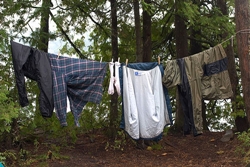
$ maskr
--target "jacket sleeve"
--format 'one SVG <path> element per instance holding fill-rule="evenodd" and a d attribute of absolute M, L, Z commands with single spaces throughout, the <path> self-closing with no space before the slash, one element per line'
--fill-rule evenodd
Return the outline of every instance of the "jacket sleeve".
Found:
<path fill-rule="evenodd" d="M 163 79 L 162 77 L 163 85 L 167 88 L 168 88 L 176 86 L 180 84 L 181 83 L 180 70 L 178 65 L 176 61 L 177 60 L 170 60 L 166 62 L 166 66 L 164 72 Z"/>
<path fill-rule="evenodd" d="M 16 84 L 18 90 L 19 98 L 20 105 L 23 107 L 28 105 L 29 104 L 26 91 L 25 84 L 24 72 L 22 69 L 23 66 L 27 60 L 29 56 L 30 52 L 30 47 L 25 46 L 12 41 L 11 42 L 11 46 L 12 58 L 14 69 L 15 74 Z"/>
<path fill-rule="evenodd" d="M 51 117 L 53 113 L 54 106 L 53 95 L 53 89 L 52 72 L 49 58 L 45 52 L 41 51 L 36 49 L 35 51 L 34 49 L 34 54 L 36 58 L 36 70 L 38 71 L 37 76 L 37 82 L 40 90 L 39 99 L 40 108 L 40 112 L 43 117 Z"/>

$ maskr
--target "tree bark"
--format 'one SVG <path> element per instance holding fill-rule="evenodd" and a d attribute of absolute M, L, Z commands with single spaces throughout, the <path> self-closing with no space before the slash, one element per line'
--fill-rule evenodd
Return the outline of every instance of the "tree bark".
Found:
<path fill-rule="evenodd" d="M 176 14 L 175 17 L 175 28 L 176 46 L 176 58 L 182 58 L 188 56 L 188 41 L 187 28 L 185 24 L 185 22 L 180 16 Z M 184 123 L 184 116 L 179 99 L 178 92 L 176 97 L 177 99 L 176 105 L 177 103 L 176 116 L 175 124 L 174 126 L 176 131 L 182 130 Z M 178 6 L 178 5 L 179 4 L 175 5 Z M 180 1 L 179 3 L 181 3 Z M 176 10 L 178 10 L 177 8 Z"/>
<path fill-rule="evenodd" d="M 136 60 L 137 62 L 141 62 L 143 61 L 142 52 L 142 47 L 141 43 L 142 45 L 141 29 L 140 17 L 139 8 L 139 2 L 138 0 L 134 0 L 134 10 L 135 26 L 136 42 Z"/>
<path fill-rule="evenodd" d="M 228 61 L 228 70 L 230 75 L 229 75 L 232 88 L 233 94 L 232 98 L 231 96 L 232 112 L 236 112 L 237 110 L 237 101 L 236 101 L 238 82 L 238 78 L 236 69 L 236 65 L 233 47 L 232 44 L 232 42 L 229 42 L 231 43 L 227 45 L 225 49 L 226 55 L 227 53 Z M 221 1 L 217 1 L 217 5 L 220 9 L 223 15 L 228 15 L 227 7 L 226 4 L 226 0 L 219 0 Z M 244 121 L 237 121 L 242 119 L 240 117 L 236 117 L 235 120 L 235 124 L 238 131 L 242 128 L 239 127 L 243 127 L 245 126 Z M 224 39 L 228 37 L 228 33 L 224 33 L 223 35 L 222 33 L 222 38 Z"/>
<path fill-rule="evenodd" d="M 117 22 L 117 1 L 115 0 L 110 0 L 111 4 L 111 25 L 112 32 L 111 33 L 112 54 L 112 57 L 114 61 L 118 61 L 118 39 Z M 113 140 L 115 140 L 116 134 L 116 121 L 118 117 L 118 95 L 116 91 L 115 92 L 111 97 L 110 108 L 110 138 Z"/>
<path fill-rule="evenodd" d="M 38 46 L 40 50 L 43 50 L 44 52 L 48 52 L 49 36 L 49 17 L 51 2 L 50 0 L 43 0 L 42 5 L 40 25 L 40 39 L 41 45 Z"/>
<path fill-rule="evenodd" d="M 235 0 L 235 11 L 236 27 L 236 31 L 239 32 L 236 36 L 237 42 L 237 50 L 239 58 L 240 68 L 241 72 L 241 76 L 242 82 L 241 80 L 243 92 L 243 97 L 246 115 L 247 116 L 248 124 L 249 126 L 250 120 L 250 85 L 250 74 L 249 76 L 250 68 L 250 62 L 249 47 L 250 43 L 249 39 L 249 35 L 248 35 L 244 33 L 240 33 L 240 31 L 247 29 L 249 29 L 249 4 L 249 0 Z"/>
<path fill-rule="evenodd" d="M 201 31 L 199 30 L 194 30 L 191 26 L 191 32 L 190 47 L 190 55 L 192 55 L 198 53 L 202 51 L 202 46 L 200 42 L 197 42 L 196 37 L 196 36 L 201 34 Z"/>
<path fill-rule="evenodd" d="M 149 12 L 145 10 L 143 10 L 143 62 L 151 62 L 152 58 L 151 52 L 152 54 L 151 48 L 152 50 L 151 33 L 151 16 Z M 150 4 L 151 4 L 151 0 L 144 0 L 145 3 Z"/>

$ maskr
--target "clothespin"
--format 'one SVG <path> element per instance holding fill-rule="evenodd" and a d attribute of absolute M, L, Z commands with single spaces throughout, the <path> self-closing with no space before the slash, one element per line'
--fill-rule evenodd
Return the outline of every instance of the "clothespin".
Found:
<path fill-rule="evenodd" d="M 118 62 L 120 62 L 120 57 L 118 57 Z"/>
<path fill-rule="evenodd" d="M 128 59 L 126 59 L 126 67 L 128 63 Z"/>
<path fill-rule="evenodd" d="M 158 56 L 158 63 L 160 66 L 160 56 Z"/>
<path fill-rule="evenodd" d="M 102 62 L 102 58 L 101 56 L 100 62 Z"/>
<path fill-rule="evenodd" d="M 60 56 L 60 52 L 59 50 L 57 60 Z"/>
<path fill-rule="evenodd" d="M 235 37 L 231 36 L 231 45 L 233 48 L 233 38 Z"/>

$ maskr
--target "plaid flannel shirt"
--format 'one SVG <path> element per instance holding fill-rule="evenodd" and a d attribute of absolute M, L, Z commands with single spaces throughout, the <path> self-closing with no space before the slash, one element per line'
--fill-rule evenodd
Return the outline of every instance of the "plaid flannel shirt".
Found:
<path fill-rule="evenodd" d="M 102 85 L 106 72 L 107 63 L 103 62 L 101 63 L 96 61 L 65 57 L 52 54 L 48 54 L 49 58 L 50 58 L 53 78 L 53 92 L 54 104 L 56 111 L 57 116 L 62 126 L 67 126 L 66 116 L 67 108 L 67 95 L 69 100 L 71 112 L 73 113 L 76 126 L 80 126 L 78 120 L 83 108 L 87 103 L 87 102 L 100 103 L 103 94 Z"/>

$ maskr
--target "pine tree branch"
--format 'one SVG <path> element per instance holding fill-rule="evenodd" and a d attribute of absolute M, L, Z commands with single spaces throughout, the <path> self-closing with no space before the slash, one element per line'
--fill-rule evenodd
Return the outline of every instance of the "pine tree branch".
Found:
<path fill-rule="evenodd" d="M 60 24 L 57 22 L 54 16 L 51 12 L 50 10 L 50 15 L 52 19 L 60 30 L 64 35 L 71 45 L 75 50 L 81 58 L 88 59 L 88 58 L 81 53 L 81 52 L 71 40 Z"/>
<path fill-rule="evenodd" d="M 91 20 L 93 22 L 99 27 L 103 30 L 106 35 L 109 36 L 109 33 L 104 29 L 106 28 L 103 28 L 101 24 L 100 24 L 96 21 L 95 21 L 93 17 L 85 11 L 79 6 L 78 5 L 78 9 L 89 17 Z"/>

